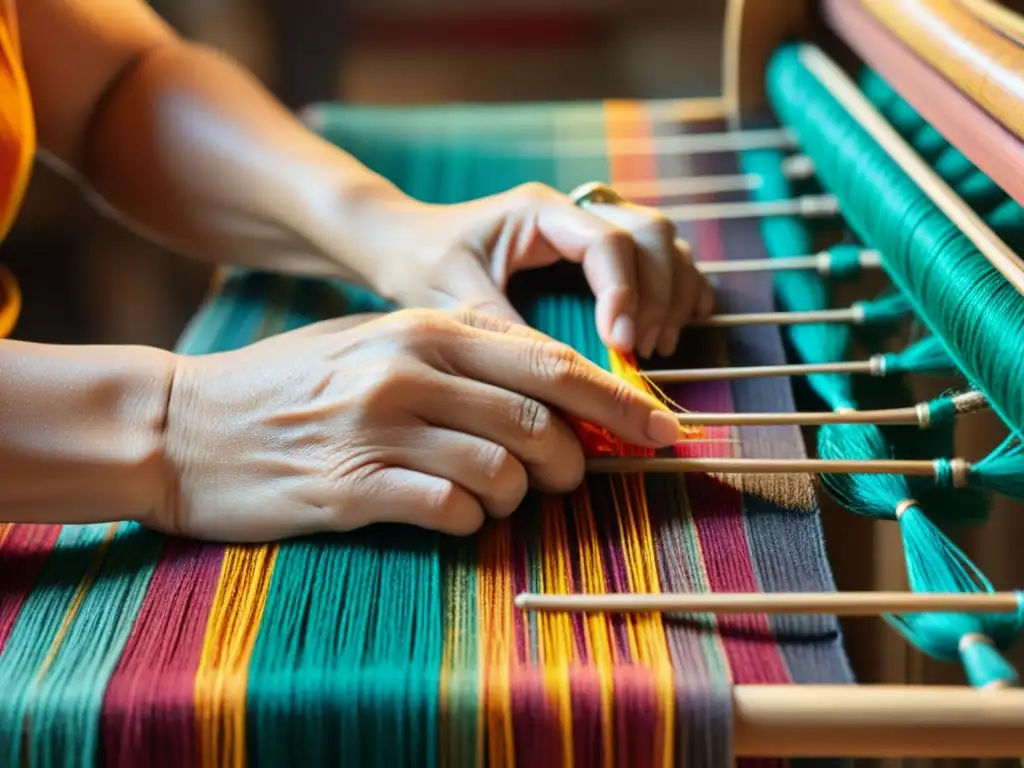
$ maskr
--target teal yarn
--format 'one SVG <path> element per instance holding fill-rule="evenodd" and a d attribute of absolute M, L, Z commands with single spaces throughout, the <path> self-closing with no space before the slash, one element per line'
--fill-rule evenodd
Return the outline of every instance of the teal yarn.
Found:
<path fill-rule="evenodd" d="M 968 477 L 971 482 L 979 487 L 992 490 L 1017 500 L 1024 500 L 1024 446 L 1016 436 L 1010 435 L 997 449 L 981 460 L 972 464 L 969 469 Z"/>
<path fill-rule="evenodd" d="M 860 246 L 851 244 L 840 244 L 828 248 L 824 253 L 827 259 L 828 269 L 828 277 L 840 280 L 846 280 L 858 277 L 864 272 L 861 265 L 860 256 L 864 249 Z"/>
<path fill-rule="evenodd" d="M 768 93 L 783 122 L 795 129 L 814 160 L 823 183 L 838 197 L 848 222 L 864 241 L 878 247 L 887 271 L 935 335 L 944 340 L 948 352 L 971 382 L 983 390 L 999 415 L 1017 431 L 1024 426 L 1024 336 L 1016 330 L 1024 326 L 1024 299 L 886 154 L 803 65 L 796 47 L 785 47 L 773 57 L 768 74 Z"/>
<path fill-rule="evenodd" d="M 876 326 L 893 324 L 913 314 L 914 308 L 911 302 L 899 291 L 890 291 L 875 299 L 855 302 L 852 306 L 859 308 L 864 312 L 865 324 Z"/>
<path fill-rule="evenodd" d="M 911 140 L 914 146 L 924 159 L 935 160 L 949 145 L 942 135 L 933 127 L 881 77 L 873 70 L 865 69 L 860 73 L 859 83 L 862 92 L 904 138 Z"/>
<path fill-rule="evenodd" d="M 956 363 L 949 355 L 942 340 L 934 336 L 927 336 L 897 352 L 884 354 L 879 357 L 886 376 L 908 373 L 946 375 L 957 371 Z"/>
<path fill-rule="evenodd" d="M 817 431 L 818 453 L 822 458 L 847 459 L 851 450 L 857 457 L 883 459 L 898 453 L 902 458 L 932 457 L 952 454 L 954 439 L 954 419 L 943 420 L 940 412 L 935 424 L 925 435 L 896 432 L 891 434 L 908 438 L 895 449 L 878 426 L 870 425 L 830 425 Z M 797 354 L 806 362 L 838 362 L 847 359 L 852 345 L 852 327 L 839 324 L 812 324 L 788 328 L 789 339 Z M 813 270 L 802 272 L 784 272 L 774 276 L 779 302 L 790 311 L 811 311 L 829 307 L 828 283 Z M 811 249 L 811 234 L 798 217 L 772 217 L 762 221 L 760 226 L 766 249 L 771 257 L 783 257 L 808 253 Z M 781 172 L 783 153 L 773 150 L 759 150 L 740 154 L 743 171 L 761 176 L 762 185 L 754 194 L 755 199 L 771 200 L 788 197 L 792 191 L 789 182 Z M 939 493 L 930 493 L 920 489 L 919 495 L 926 496 L 937 517 L 968 523 L 987 518 L 987 499 L 979 494 L 945 488 Z M 852 510 L 867 514 L 879 504 L 886 509 L 892 510 L 905 496 L 894 498 L 888 493 L 883 476 L 857 475 L 837 480 L 845 489 L 842 495 Z M 831 409 L 856 409 L 853 377 L 848 374 L 808 374 L 807 383 Z M 896 290 L 874 300 L 857 304 L 865 313 L 866 324 L 879 325 L 881 330 L 912 313 L 912 304 Z M 921 351 L 909 350 L 883 359 L 891 378 L 901 368 L 933 364 L 937 355 L 932 344 L 925 344 Z M 842 244 L 829 249 L 829 253 L 846 259 L 855 258 L 861 246 Z M 890 377 L 889 388 L 895 389 Z"/>
<path fill-rule="evenodd" d="M 888 623 L 921 650 L 936 659 L 952 662 L 960 661 L 972 685 L 983 687 L 994 682 L 1015 682 L 1017 674 L 999 652 L 1009 649 L 1018 639 L 1024 626 L 1024 601 L 1018 600 L 1018 610 L 1012 613 L 998 614 L 921 613 L 886 617 Z M 900 516 L 900 527 L 907 553 L 908 579 L 911 589 L 916 592 L 969 593 L 991 593 L 995 591 L 991 583 L 969 558 L 938 529 L 917 506 L 910 506 Z M 978 635 L 992 642 L 971 642 Z"/>
<path fill-rule="evenodd" d="M 787 338 L 804 361 L 829 362 L 845 360 L 851 346 L 852 328 L 844 323 L 794 325 L 786 329 Z M 814 270 L 801 271 L 782 271 L 774 275 L 774 285 L 781 305 L 790 311 L 814 311 L 826 309 L 829 305 L 828 285 Z M 765 217 L 760 223 L 762 237 L 769 257 L 785 257 L 812 253 L 812 236 L 798 216 Z M 776 150 L 756 150 L 741 153 L 740 162 L 743 172 L 760 176 L 763 184 L 753 192 L 754 199 L 766 201 L 790 198 L 791 186 L 780 170 L 783 153 Z M 807 377 L 808 383 L 826 403 L 848 395 L 848 377 L 836 374 L 812 374 Z"/>
<path fill-rule="evenodd" d="M 985 215 L 998 205 L 1008 199 L 1008 195 L 962 153 L 925 121 L 923 117 L 874 71 L 866 70 L 861 74 L 861 84 L 864 94 L 901 135 L 923 158 L 933 161 L 932 168 L 963 200 L 980 214 Z"/>
<path fill-rule="evenodd" d="M 986 635 L 979 633 L 964 635 L 959 646 L 959 656 L 970 684 L 978 689 L 997 685 L 1002 686 L 1015 687 L 1019 685 L 1020 679 L 1018 673 L 1003 655 L 993 641 Z"/>

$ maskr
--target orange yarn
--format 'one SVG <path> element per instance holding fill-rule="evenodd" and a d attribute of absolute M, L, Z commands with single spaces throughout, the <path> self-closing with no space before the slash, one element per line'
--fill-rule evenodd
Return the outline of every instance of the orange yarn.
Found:
<path fill-rule="evenodd" d="M 651 457 L 656 453 L 653 449 L 632 445 L 618 438 L 602 427 L 573 418 L 569 418 L 570 423 L 582 445 L 587 456 L 594 457 Z M 622 354 L 609 349 L 610 366 L 612 373 L 639 389 L 655 397 L 677 412 L 685 410 L 674 403 L 652 382 L 641 371 L 634 356 L 630 353 Z M 701 427 L 680 425 L 678 441 L 698 439 L 706 435 Z"/>

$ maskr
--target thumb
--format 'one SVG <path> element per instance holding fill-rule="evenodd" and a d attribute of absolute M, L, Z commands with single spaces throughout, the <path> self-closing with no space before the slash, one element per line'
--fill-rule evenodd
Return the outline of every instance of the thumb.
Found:
<path fill-rule="evenodd" d="M 451 259 L 443 277 L 443 285 L 459 307 L 476 313 L 497 318 L 518 324 L 526 323 L 514 308 L 503 291 L 494 281 L 480 259 L 467 251 Z"/>

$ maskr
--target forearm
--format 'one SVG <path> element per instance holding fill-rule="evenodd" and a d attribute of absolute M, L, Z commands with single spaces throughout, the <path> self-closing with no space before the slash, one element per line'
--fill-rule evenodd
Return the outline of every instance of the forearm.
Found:
<path fill-rule="evenodd" d="M 219 262 L 304 274 L 364 278 L 374 265 L 381 234 L 396 213 L 414 204 L 393 186 L 343 152 L 309 132 L 249 74 L 222 54 L 199 46 L 176 41 L 151 50 L 120 75 L 96 109 L 81 148 L 80 168 L 92 188 L 115 210 L 151 235 L 193 255 Z"/>
<path fill-rule="evenodd" d="M 163 453 L 163 427 L 174 367 L 171 353 L 149 348 L 88 346 L 68 347 L 0 341 L 0 522 L 79 523 L 142 519 L 173 487 Z"/>

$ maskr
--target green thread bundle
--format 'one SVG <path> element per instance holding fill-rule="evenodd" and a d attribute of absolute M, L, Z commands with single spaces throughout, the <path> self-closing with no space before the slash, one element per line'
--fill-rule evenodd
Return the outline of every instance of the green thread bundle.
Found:
<path fill-rule="evenodd" d="M 947 141 L 904 99 L 882 78 L 874 71 L 867 69 L 861 73 L 860 86 L 865 95 L 892 126 L 954 191 L 985 220 L 997 235 L 1015 247 L 1024 241 L 1024 209 L 973 163 L 958 149 Z"/>
<path fill-rule="evenodd" d="M 956 411 L 949 407 L 949 398 L 940 398 L 931 404 L 932 426 L 925 431 L 915 428 L 883 428 L 873 425 L 830 425 L 817 430 L 817 453 L 824 459 L 845 459 L 851 451 L 863 459 L 912 458 L 918 459 L 953 454 Z M 831 410 L 858 408 L 855 386 L 872 397 L 869 407 L 881 408 L 907 405 L 912 396 L 899 375 L 899 367 L 925 366 L 919 369 L 923 373 L 940 358 L 942 368 L 954 367 L 934 339 L 925 343 L 924 355 L 911 350 L 908 356 L 891 361 L 894 368 L 881 387 L 863 384 L 857 376 L 833 373 L 808 375 L 807 382 Z M 787 336 L 802 361 L 817 363 L 839 362 L 848 359 L 854 342 L 854 328 L 844 324 L 813 324 L 789 327 Z M 989 507 L 985 495 L 970 489 L 936 489 L 935 483 L 913 480 L 909 482 L 917 496 L 939 520 L 964 524 L 984 521 Z M 788 311 L 814 311 L 830 307 L 830 283 L 815 271 L 801 271 L 783 271 L 775 275 L 775 287 L 780 302 Z M 767 217 L 759 223 L 765 247 L 771 257 L 780 258 L 812 251 L 812 235 L 802 219 L 794 216 Z M 789 199 L 795 192 L 781 170 L 783 154 L 775 150 L 756 150 L 741 154 L 742 170 L 761 177 L 761 185 L 753 192 L 756 200 Z M 910 303 L 896 291 L 875 301 L 876 306 L 890 305 L 897 310 L 887 319 L 896 320 Z M 861 245 L 842 244 L 830 247 L 827 252 L 847 259 L 861 250 Z M 866 486 L 862 495 L 872 496 L 875 479 L 856 475 L 842 482 Z M 872 324 L 873 341 L 884 339 L 885 323 Z"/>
<path fill-rule="evenodd" d="M 852 117 L 803 63 L 800 46 L 782 48 L 771 60 L 767 83 L 769 96 L 782 122 L 796 131 L 824 186 L 836 195 L 849 225 L 863 241 L 878 249 L 888 273 L 972 383 L 983 390 L 998 413 L 1017 432 L 1024 424 L 1024 339 L 1024 300 Z M 865 513 L 899 518 L 912 589 L 923 591 L 991 591 L 991 585 L 977 577 L 977 571 L 922 511 L 904 478 L 889 476 L 870 478 L 827 476 L 822 480 L 842 502 Z M 922 649 L 944 658 L 970 634 L 991 638 L 993 653 L 960 654 L 971 680 L 979 685 L 1006 677 L 1007 666 L 995 649 L 1015 640 L 1022 627 L 1022 612 L 1009 616 L 978 615 L 972 618 L 958 615 L 904 616 L 890 620 Z M 1002 482 L 1024 470 L 1021 450 L 1006 445 L 972 468 L 970 482 L 1013 495 L 1021 493 L 1020 481 Z M 948 480 L 952 469 L 947 460 L 936 463 Z M 877 450 L 880 446 L 846 445 L 845 450 Z"/>

